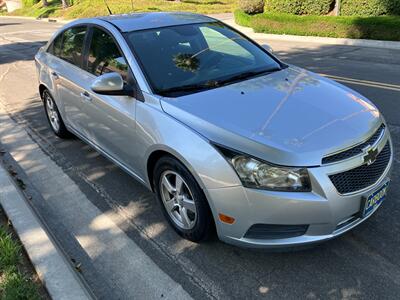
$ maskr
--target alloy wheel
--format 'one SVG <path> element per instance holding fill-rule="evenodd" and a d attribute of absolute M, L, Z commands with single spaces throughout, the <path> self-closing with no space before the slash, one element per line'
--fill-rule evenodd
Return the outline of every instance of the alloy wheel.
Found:
<path fill-rule="evenodd" d="M 48 94 L 49 93 L 45 93 L 44 98 L 45 103 L 46 105 L 46 109 L 47 115 L 49 119 L 50 123 L 52 127 L 55 132 L 59 132 L 60 128 L 60 121 L 56 107 L 56 106 L 53 100 Z"/>
<path fill-rule="evenodd" d="M 163 203 L 171 219 L 179 228 L 187 230 L 191 229 L 195 226 L 197 218 L 197 211 L 193 196 L 187 184 L 179 174 L 173 171 L 166 171 L 161 175 L 160 182 L 160 192 Z"/>

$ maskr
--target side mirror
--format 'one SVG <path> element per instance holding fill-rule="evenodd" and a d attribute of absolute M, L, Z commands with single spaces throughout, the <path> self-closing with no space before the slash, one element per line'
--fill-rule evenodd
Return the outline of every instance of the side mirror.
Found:
<path fill-rule="evenodd" d="M 262 47 L 270 53 L 273 54 L 273 51 L 272 47 L 267 44 L 263 44 Z"/>
<path fill-rule="evenodd" d="M 125 86 L 124 87 L 124 82 L 120 74 L 115 72 L 107 73 L 100 76 L 95 79 L 91 86 L 91 88 L 95 93 L 105 95 L 117 95 L 124 96 L 122 95 L 133 96 L 133 90 Z"/>

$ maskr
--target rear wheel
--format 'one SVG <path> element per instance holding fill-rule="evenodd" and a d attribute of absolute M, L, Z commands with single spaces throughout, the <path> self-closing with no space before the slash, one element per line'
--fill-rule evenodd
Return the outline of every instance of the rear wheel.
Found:
<path fill-rule="evenodd" d="M 66 128 L 60 114 L 56 104 L 54 100 L 50 94 L 48 90 L 44 90 L 42 94 L 42 97 L 46 114 L 48 120 L 51 128 L 55 134 L 61 138 L 66 138 L 70 136 L 70 134 Z"/>
<path fill-rule="evenodd" d="M 164 156 L 156 163 L 154 173 L 154 184 L 156 195 L 162 206 L 164 214 L 172 226 L 179 235 L 191 241 L 198 242 L 207 238 L 212 228 L 213 221 L 211 212 L 206 199 L 202 190 L 194 178 L 186 168 L 179 161 L 172 157 Z"/>

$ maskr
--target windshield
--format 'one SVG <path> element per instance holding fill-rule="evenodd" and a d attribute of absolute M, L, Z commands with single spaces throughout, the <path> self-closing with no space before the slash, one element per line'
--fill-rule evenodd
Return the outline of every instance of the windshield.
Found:
<path fill-rule="evenodd" d="M 155 93 L 167 96 L 177 96 L 217 87 L 237 81 L 246 79 L 260 74 L 281 70 L 280 64 L 264 51 L 241 35 L 219 22 L 183 25 L 131 32 L 125 35 Z"/>

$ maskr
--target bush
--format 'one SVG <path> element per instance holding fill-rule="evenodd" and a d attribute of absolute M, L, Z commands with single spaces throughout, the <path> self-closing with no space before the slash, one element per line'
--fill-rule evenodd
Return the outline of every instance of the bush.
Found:
<path fill-rule="evenodd" d="M 334 7 L 335 0 L 303 0 L 302 3 L 302 14 L 313 15 L 325 15 L 329 13 Z"/>
<path fill-rule="evenodd" d="M 259 32 L 277 34 L 283 34 L 307 36 L 314 36 L 344 38 L 367 39 L 396 41 L 400 41 L 400 17 L 396 16 L 361 17 L 357 16 L 342 16 L 338 17 L 330 16 L 300 16 L 291 14 L 273 13 L 272 12 L 251 16 L 238 9 L 235 13 L 235 20 L 237 24 L 244 26 L 252 27 L 255 32 Z"/>
<path fill-rule="evenodd" d="M 346 15 L 350 16 L 352 15 L 369 16 L 392 15 L 400 15 L 400 0 L 342 0 L 341 7 L 341 15 Z"/>
<path fill-rule="evenodd" d="M 239 8 L 245 12 L 246 13 L 251 15 L 256 14 L 263 13 L 264 11 L 265 0 L 239 0 Z"/>
<path fill-rule="evenodd" d="M 293 1 L 287 0 L 266 0 L 266 10 L 270 11 L 283 13 L 294 14 L 298 15 L 301 14 L 301 4 L 302 0 L 291 0 Z"/>
<path fill-rule="evenodd" d="M 31 7 L 35 4 L 39 2 L 41 0 L 22 0 L 22 3 L 23 7 Z"/>
<path fill-rule="evenodd" d="M 325 15 L 329 13 L 333 9 L 334 5 L 334 0 L 266 0 L 266 9 L 270 11 L 299 15 Z"/>

